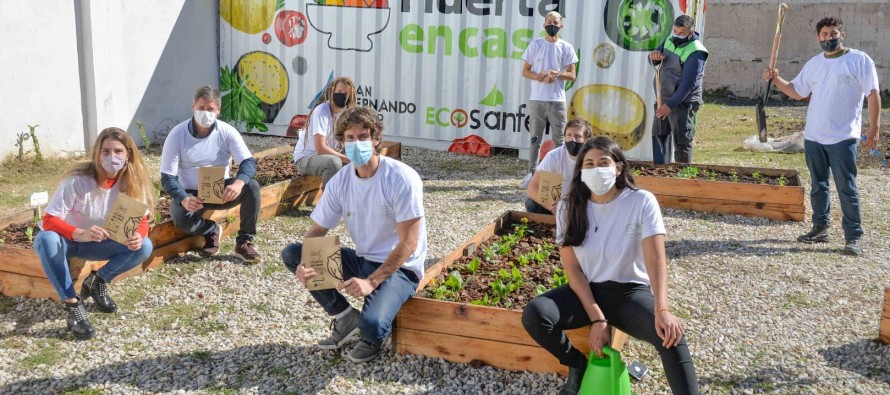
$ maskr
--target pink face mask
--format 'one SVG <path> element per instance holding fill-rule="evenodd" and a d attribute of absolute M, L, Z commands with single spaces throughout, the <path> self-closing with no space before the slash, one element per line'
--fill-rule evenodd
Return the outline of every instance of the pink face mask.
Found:
<path fill-rule="evenodd" d="M 123 169 L 127 163 L 127 159 L 121 156 L 113 155 L 109 155 L 101 158 L 101 162 L 104 169 L 109 173 L 116 173 Z"/>

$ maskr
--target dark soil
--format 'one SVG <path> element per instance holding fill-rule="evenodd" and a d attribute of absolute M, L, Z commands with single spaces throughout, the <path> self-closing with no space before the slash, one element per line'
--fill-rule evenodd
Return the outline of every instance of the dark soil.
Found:
<path fill-rule="evenodd" d="M 0 245 L 9 246 L 27 249 L 32 249 L 32 240 L 28 237 L 27 232 L 28 228 L 31 227 L 33 232 L 31 236 L 33 239 L 41 229 L 28 222 L 23 223 L 13 224 L 3 229 L 0 229 Z"/>
<path fill-rule="evenodd" d="M 467 303 L 482 300 L 487 294 L 490 300 L 496 294 L 491 284 L 501 280 L 498 273 L 502 269 L 510 273 L 515 266 L 522 275 L 522 286 L 507 295 L 497 303 L 489 305 L 514 309 L 521 309 L 537 295 L 535 289 L 539 284 L 548 290 L 556 287 L 552 280 L 557 271 L 563 272 L 554 237 L 554 226 L 537 223 L 529 223 L 528 227 L 530 231 L 516 242 L 510 252 L 487 260 L 484 252 L 486 248 L 502 240 L 503 236 L 513 233 L 513 228 L 505 228 L 478 246 L 472 254 L 455 260 L 450 268 L 446 269 L 430 283 L 425 290 L 425 297 Z M 436 288 L 441 287 L 454 269 L 459 272 L 465 284 L 456 297 L 453 293 L 436 297 Z M 553 248 L 542 263 L 533 260 L 523 265 L 518 258 L 546 244 Z M 475 258 L 480 259 L 480 264 L 475 274 L 471 274 L 468 265 Z M 509 282 L 502 279 L 503 284 Z"/>
<path fill-rule="evenodd" d="M 715 170 L 707 167 L 701 167 L 673 164 L 654 166 L 638 163 L 634 163 L 632 173 L 635 176 L 648 176 L 668 178 L 678 178 L 695 179 L 711 181 L 719 181 L 782 186 L 799 186 L 795 177 L 773 176 L 762 174 L 756 172 L 751 175 L 744 174 L 736 172 L 727 172 Z"/>
<path fill-rule="evenodd" d="M 872 167 L 879 168 L 882 166 L 881 159 L 875 156 L 867 149 L 863 148 L 862 144 L 858 144 L 857 163 L 860 168 Z M 877 150 L 880 157 L 890 162 L 890 132 L 882 124 L 882 129 L 880 133 Z"/>

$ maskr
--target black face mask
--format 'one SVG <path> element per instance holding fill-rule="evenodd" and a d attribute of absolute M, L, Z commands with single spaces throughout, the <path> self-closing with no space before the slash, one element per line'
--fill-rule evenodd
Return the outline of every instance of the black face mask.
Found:
<path fill-rule="evenodd" d="M 347 103 L 347 95 L 344 93 L 334 93 L 332 99 L 333 102 L 337 107 L 342 108 L 346 107 Z"/>
<path fill-rule="evenodd" d="M 820 41 L 820 45 L 823 50 L 828 53 L 837 51 L 842 40 L 838 37 L 838 38 L 829 39 L 822 41 Z"/>
<path fill-rule="evenodd" d="M 549 25 L 545 26 L 545 28 L 546 33 L 551 37 L 555 37 L 558 33 L 560 29 L 560 27 L 556 25 Z"/>
<path fill-rule="evenodd" d="M 567 152 L 568 152 L 570 156 L 577 157 L 577 156 L 580 152 L 583 143 L 579 143 L 574 141 L 569 141 L 564 144 Z"/>

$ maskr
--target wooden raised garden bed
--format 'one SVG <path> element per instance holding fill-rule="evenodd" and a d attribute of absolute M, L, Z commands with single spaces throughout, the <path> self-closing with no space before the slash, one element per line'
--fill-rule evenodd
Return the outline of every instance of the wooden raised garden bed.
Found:
<path fill-rule="evenodd" d="M 709 213 L 760 217 L 774 220 L 803 221 L 805 216 L 804 191 L 798 171 L 793 170 L 703 165 L 682 166 L 677 164 L 655 165 L 650 162 L 632 162 L 634 179 L 638 187 L 654 193 L 661 207 L 697 211 Z"/>
<path fill-rule="evenodd" d="M 44 274 L 40 261 L 32 249 L 0 243 L 0 295 L 11 296 L 24 296 L 34 298 L 49 297 L 57 299 L 55 291 Z M 321 177 L 301 176 L 264 185 L 261 190 L 261 201 L 260 220 L 279 215 L 303 204 L 316 204 L 321 195 Z M 203 245 L 203 238 L 199 236 L 189 236 L 180 231 L 169 218 L 151 226 L 149 236 L 155 246 L 152 255 L 142 264 L 119 276 L 115 280 L 141 274 L 160 265 L 164 262 Z M 236 233 L 240 223 L 240 205 L 226 210 L 207 210 L 203 216 L 218 222 L 223 226 L 223 238 Z M 74 259 L 69 262 L 72 278 L 75 282 L 75 289 L 79 289 L 81 283 L 89 273 L 102 267 L 107 261 L 88 261 Z M 0 220 L 0 230 L 13 224 L 33 221 L 33 213 L 31 210 Z M 278 147 L 257 153 L 253 156 L 258 159 L 291 154 L 294 148 L 290 145 Z M 400 143 L 383 142 L 382 154 L 400 159 Z"/>
<path fill-rule="evenodd" d="M 890 345 L 890 287 L 885 288 L 884 301 L 882 312 L 881 320 L 879 326 L 879 338 L 882 343 L 886 345 Z"/>
<path fill-rule="evenodd" d="M 506 370 L 567 373 L 567 368 L 529 337 L 521 323 L 522 308 L 534 295 L 534 290 L 529 297 L 528 291 L 537 287 L 550 288 L 557 286 L 555 282 L 541 279 L 553 272 L 558 274 L 561 269 L 555 245 L 529 245 L 526 238 L 518 238 L 512 246 L 504 248 L 510 253 L 493 256 L 493 252 L 506 238 L 494 235 L 516 235 L 517 225 L 526 217 L 530 226 L 534 223 L 548 225 L 546 235 L 540 235 L 542 227 L 531 227 L 536 235 L 552 240 L 554 217 L 522 212 L 509 211 L 479 232 L 427 270 L 414 298 L 408 300 L 396 316 L 393 343 L 396 352 L 438 357 L 455 363 L 468 363 L 474 366 L 489 365 Z M 488 266 L 504 266 L 502 260 L 516 260 L 509 264 L 522 269 L 524 282 L 516 292 L 509 293 L 498 302 L 482 301 L 481 288 L 489 289 L 493 300 L 498 294 L 494 287 L 489 287 L 489 281 L 497 282 L 501 274 L 485 272 Z M 588 339 L 589 327 L 566 332 L 574 345 L 586 354 L 589 350 Z M 442 294 L 449 295 L 449 276 L 461 276 L 462 290 L 443 298 L 456 301 L 441 300 Z M 540 261 L 521 264 L 522 256 L 532 256 L 536 251 L 545 257 Z M 613 346 L 621 349 L 626 336 L 618 331 L 613 338 Z M 467 274 L 467 263 L 479 259 L 483 262 L 474 269 L 474 274 Z M 504 269 L 501 284 L 511 285 L 509 269 Z M 472 281 L 477 282 L 474 290 L 468 284 Z M 478 258 L 487 252 L 486 258 Z M 546 274 L 535 273 L 544 270 Z M 500 307 L 506 304 L 511 308 Z"/>

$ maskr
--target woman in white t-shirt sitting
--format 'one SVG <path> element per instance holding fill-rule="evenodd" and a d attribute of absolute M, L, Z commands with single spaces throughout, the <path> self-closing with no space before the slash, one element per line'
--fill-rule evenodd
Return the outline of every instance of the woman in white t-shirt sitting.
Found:
<path fill-rule="evenodd" d="M 575 165 L 569 193 L 557 206 L 557 240 L 562 263 L 568 279 L 568 285 L 551 290 L 532 300 L 523 311 L 522 323 L 532 338 L 570 368 L 568 378 L 560 394 L 577 394 L 588 360 L 564 335 L 564 330 L 590 326 L 590 348 L 599 356 L 610 339 L 609 324 L 631 336 L 653 344 L 659 353 L 669 384 L 674 394 L 698 394 L 697 381 L 694 367 L 679 320 L 671 313 L 668 302 L 665 244 L 665 229 L 659 206 L 654 195 L 635 187 L 629 164 L 619 146 L 607 137 L 596 137 L 582 147 Z"/>
<path fill-rule="evenodd" d="M 356 106 L 356 89 L 353 81 L 347 77 L 338 77 L 328 84 L 323 94 L 319 98 L 311 112 L 303 135 L 296 145 L 293 156 L 296 168 L 301 174 L 306 175 L 320 176 L 324 186 L 348 161 L 334 135 L 335 126 L 340 113 L 345 109 Z"/>
<path fill-rule="evenodd" d="M 67 172 L 48 205 L 41 223 L 42 230 L 34 239 L 33 247 L 48 278 L 56 290 L 67 311 L 67 327 L 77 339 L 88 339 L 94 337 L 94 331 L 87 318 L 82 300 L 92 297 L 99 312 L 114 313 L 118 307 L 108 294 L 108 282 L 146 260 L 154 248 L 148 237 L 148 212 L 140 221 L 133 236 L 124 244 L 111 240 L 103 225 L 118 195 L 123 194 L 145 203 L 153 210 L 155 202 L 153 188 L 141 155 L 129 134 L 118 128 L 107 128 L 100 133 L 91 149 L 91 161 L 78 164 Z M 75 291 L 68 263 L 69 258 L 79 258 L 92 261 L 109 260 L 103 267 L 90 273 L 83 282 L 79 298 Z"/>

